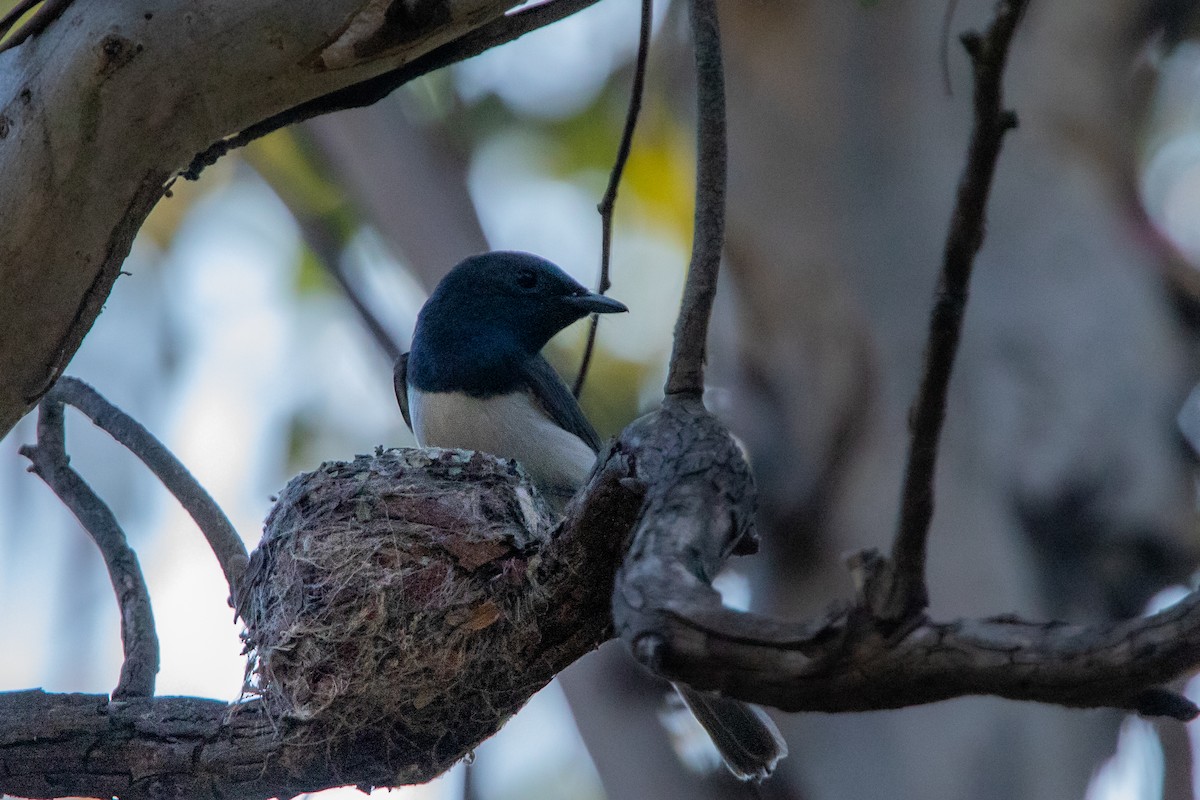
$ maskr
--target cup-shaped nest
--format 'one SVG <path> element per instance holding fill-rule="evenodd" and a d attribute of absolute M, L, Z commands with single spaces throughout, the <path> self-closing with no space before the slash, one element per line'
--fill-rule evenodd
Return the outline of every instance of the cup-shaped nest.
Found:
<path fill-rule="evenodd" d="M 287 733 L 385 765 L 380 783 L 418 783 L 436 776 L 497 729 L 564 664 L 546 658 L 547 639 L 541 622 L 551 601 L 541 559 L 550 537 L 554 517 L 515 463 L 461 450 L 388 450 L 347 463 L 331 463 L 294 479 L 279 497 L 237 596 L 249 661 L 248 685 Z"/>

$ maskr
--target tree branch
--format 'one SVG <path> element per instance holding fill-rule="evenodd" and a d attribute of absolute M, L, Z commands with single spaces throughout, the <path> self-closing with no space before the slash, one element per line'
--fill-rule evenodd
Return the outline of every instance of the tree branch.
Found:
<path fill-rule="evenodd" d="M 661 629 L 641 641 L 640 655 L 669 676 L 790 711 L 844 712 L 895 708 L 969 695 L 981 694 L 1081 708 L 1115 708 L 1187 721 L 1197 717 L 1196 705 L 1162 685 L 1195 669 L 1200 658 L 1200 594 L 1194 593 L 1179 604 L 1147 618 L 1097 626 L 1027 622 L 1011 616 L 944 623 L 923 622 L 901 638 L 890 637 L 872 620 L 861 595 L 856 607 L 833 611 L 826 620 L 792 625 L 724 609 L 699 598 L 708 588 L 662 586 Z M 874 568 L 869 559 L 859 570 Z M 696 612 L 701 603 L 709 610 Z"/>
<path fill-rule="evenodd" d="M 391 71 L 300 104 L 256 123 L 233 135 L 217 141 L 194 157 L 182 176 L 190 180 L 197 179 L 201 171 L 229 152 L 288 125 L 337 111 L 367 106 L 379 101 L 404 84 L 437 70 L 476 56 L 487 50 L 515 40 L 526 34 L 561 20 L 594 4 L 599 0 L 547 0 L 541 4 L 498 18 Z"/>
<path fill-rule="evenodd" d="M 859 591 L 855 604 L 834 608 L 822 619 L 791 624 L 724 607 L 710 583 L 730 554 L 744 547 L 753 509 L 750 476 L 737 448 L 719 422 L 705 412 L 697 399 L 668 398 L 663 411 L 633 423 L 615 445 L 638 463 L 637 478 L 647 486 L 647 503 L 613 593 L 615 629 L 639 660 L 662 676 L 739 699 L 793 711 L 841 712 L 895 708 L 979 693 L 1074 707 L 1111 707 L 1190 720 L 1197 707 L 1162 685 L 1200 665 L 1200 593 L 1154 616 L 1110 625 L 1087 626 L 1026 622 L 1010 617 L 937 623 L 920 620 L 899 631 L 875 615 L 876 602 L 870 595 L 889 563 L 873 550 L 855 557 L 852 569 Z M 664 460 L 649 456 L 666 448 L 672 457 Z"/>
<path fill-rule="evenodd" d="M 960 183 L 945 247 L 942 270 L 930 321 L 922 381 L 911 415 L 911 435 L 898 529 L 893 546 L 894 582 L 879 616 L 898 622 L 919 614 L 929 605 L 925 571 L 928 531 L 933 514 L 936 459 L 945 412 L 947 395 L 967 301 L 969 282 L 974 259 L 983 242 L 986 206 L 1004 135 L 1018 124 L 1014 113 L 1003 108 L 1002 81 L 1010 43 L 1028 0 L 1000 0 L 993 21 L 983 36 L 969 32 L 961 39 L 972 61 L 974 80 L 974 125 L 966 164 Z"/>
<path fill-rule="evenodd" d="M 48 395 L 41 403 L 37 429 L 38 445 L 21 447 L 19 452 L 31 461 L 30 470 L 41 477 L 76 517 L 98 547 L 103 558 L 117 599 L 124 659 L 117 686 L 113 691 L 114 700 L 152 696 L 159 664 L 159 647 L 149 595 L 136 555 L 129 546 L 125 534 L 112 512 L 75 470 L 70 467 L 65 445 L 64 411 L 62 401 Z"/>
<path fill-rule="evenodd" d="M 986 38 L 966 38 L 977 65 L 976 91 L 977 124 L 946 251 L 946 269 L 932 326 L 928 373 L 918 409 L 903 536 L 898 537 L 895 563 L 870 550 L 855 557 L 852 568 L 859 590 L 854 603 L 834 608 L 823 619 L 791 624 L 725 608 L 710 584 L 728 556 L 753 546 L 754 487 L 739 450 L 722 426 L 704 410 L 695 390 L 668 395 L 661 411 L 633 423 L 616 443 L 638 465 L 637 476 L 647 487 L 647 502 L 613 592 L 615 629 L 638 659 L 667 678 L 740 699 L 794 711 L 856 711 L 907 706 L 975 693 L 1079 707 L 1112 707 L 1182 719 L 1196 717 L 1195 705 L 1162 685 L 1200 664 L 1200 593 L 1153 617 L 1105 626 L 1030 623 L 1010 618 L 933 623 L 923 619 L 925 531 L 932 508 L 931 485 L 933 462 L 973 256 L 982 242 L 983 212 L 1002 137 L 1015 121 L 1000 105 L 1000 79 L 1006 51 L 1024 4 L 1002 2 Z M 647 457 L 650 452 L 671 452 L 668 461 Z"/>
<path fill-rule="evenodd" d="M 703 391 L 707 330 L 716 288 L 724 239 L 726 160 L 724 77 L 718 20 L 714 0 L 693 0 L 692 21 L 697 77 L 697 176 L 693 247 L 680 313 L 675 327 L 673 348 L 665 391 L 667 395 L 682 394 L 700 395 Z"/>
<path fill-rule="evenodd" d="M 64 377 L 47 394 L 42 403 L 43 415 L 53 407 L 61 442 L 62 408 L 64 404 L 73 406 L 143 462 L 190 515 L 209 543 L 230 587 L 232 597 L 249 558 L 242 540 L 221 508 L 172 452 L 141 424 L 110 403 L 93 388 L 77 378 Z M 39 446 L 42 441 L 42 428 L 39 424 Z"/>
<path fill-rule="evenodd" d="M 642 0 L 639 39 L 633 84 L 626 118 L 616 157 L 605 193 L 597 207 L 602 223 L 601 258 L 598 292 L 603 295 L 610 288 L 609 271 L 610 266 L 613 213 L 618 189 L 629 154 L 643 98 L 652 20 L 652 0 Z M 572 390 L 576 399 L 580 396 L 588 373 L 595 343 L 600 315 L 592 313 L 580 368 Z"/>

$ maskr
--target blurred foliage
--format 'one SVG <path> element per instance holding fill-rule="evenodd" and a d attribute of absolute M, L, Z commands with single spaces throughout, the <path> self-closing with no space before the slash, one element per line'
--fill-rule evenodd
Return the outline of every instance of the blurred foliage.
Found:
<path fill-rule="evenodd" d="M 272 187 L 289 209 L 306 217 L 320 216 L 333 225 L 347 238 L 357 226 L 357 221 L 344 192 L 335 180 L 329 179 L 319 171 L 290 129 L 282 129 L 253 142 L 244 149 L 244 158 Z"/>
<path fill-rule="evenodd" d="M 682 248 L 691 240 L 693 217 L 694 154 L 691 131 L 671 113 L 664 99 L 650 95 L 645 101 L 618 193 L 615 216 L 618 225 L 636 209 L 640 216 L 639 222 L 662 227 Z M 594 103 L 578 115 L 543 127 L 541 132 L 552 137 L 559 144 L 550 163 L 558 177 L 571 178 L 592 171 L 602 171 L 607 182 L 625 118 L 627 87 L 616 87 L 611 83 Z"/>
<path fill-rule="evenodd" d="M 360 215 L 352 205 L 334 176 L 327 175 L 290 129 L 283 129 L 255 141 L 244 149 L 244 159 L 268 184 L 292 214 L 302 231 L 303 249 L 297 271 L 296 289 L 301 295 L 330 292 L 335 285 L 328 274 L 329 260 L 338 258 L 360 226 Z"/>
<path fill-rule="evenodd" d="M 615 435 L 640 414 L 640 387 L 655 370 L 645 363 L 618 358 L 600 346 L 603 324 L 580 400 L 580 405 L 603 439 Z M 572 384 L 578 372 L 582 356 L 582 347 L 563 347 L 552 342 L 546 352 L 547 358 L 568 385 Z"/>
<path fill-rule="evenodd" d="M 492 95 L 444 119 L 442 129 L 460 137 L 469 131 L 468 151 L 494 135 L 513 132 L 538 138 L 549 174 L 560 179 L 586 182 L 595 187 L 597 203 L 602 197 L 616 154 L 627 111 L 631 79 L 629 69 L 616 71 L 602 92 L 576 114 L 555 120 L 525 117 L 514 112 L 498 98 Z M 652 84 L 648 87 L 619 191 L 614 215 L 618 226 L 636 211 L 639 223 L 658 226 L 683 248 L 690 244 L 693 212 L 694 150 L 690 122 L 672 115 L 673 104 L 663 95 L 663 89 Z"/>

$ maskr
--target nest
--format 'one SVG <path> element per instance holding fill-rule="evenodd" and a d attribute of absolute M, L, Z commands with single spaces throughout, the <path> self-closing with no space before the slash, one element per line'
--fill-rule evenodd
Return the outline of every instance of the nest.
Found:
<path fill-rule="evenodd" d="M 387 765 L 379 783 L 415 783 L 434 778 L 502 725 L 549 676 L 529 673 L 538 648 L 537 618 L 550 600 L 536 578 L 540 551 L 549 540 L 553 516 L 514 462 L 458 450 L 386 450 L 345 463 L 330 463 L 290 481 L 268 518 L 263 540 L 253 556 L 237 605 L 247 627 L 243 636 L 249 656 L 247 690 L 258 695 L 289 735 Z"/>

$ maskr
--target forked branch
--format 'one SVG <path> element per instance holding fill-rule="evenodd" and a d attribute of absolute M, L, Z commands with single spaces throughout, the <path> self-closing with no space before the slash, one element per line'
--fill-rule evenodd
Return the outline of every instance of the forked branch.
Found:
<path fill-rule="evenodd" d="M 112 694 L 114 700 L 152 696 L 159 667 L 159 645 L 148 592 L 136 555 L 128 543 L 124 532 L 111 510 L 72 467 L 66 451 L 63 401 L 52 391 L 44 396 L 39 409 L 37 446 L 23 446 L 19 451 L 32 462 L 29 470 L 40 476 L 76 517 L 96 544 L 103 558 L 118 602 L 124 659 L 117 685 Z"/>
<path fill-rule="evenodd" d="M 57 409 L 58 430 L 61 430 L 62 405 L 72 405 L 137 457 L 149 468 L 194 520 L 209 543 L 233 592 L 248 560 L 246 548 L 232 524 L 216 502 L 173 454 L 141 424 L 109 402 L 89 385 L 75 378 L 65 376 L 47 393 L 42 404 L 43 416 L 50 409 Z M 39 425 L 39 445 L 42 430 Z"/>
<path fill-rule="evenodd" d="M 72 405 L 141 460 L 179 501 L 204 533 L 226 577 L 233 598 L 248 561 L 245 546 L 222 510 L 172 453 L 143 426 L 110 403 L 85 382 L 66 376 L 43 396 L 39 408 L 36 445 L 23 446 L 19 451 L 32 462 L 30 470 L 42 478 L 84 526 L 103 556 L 119 604 L 124 660 L 119 681 L 112 698 L 152 697 L 159 664 L 159 648 L 149 595 L 137 558 L 113 512 L 70 464 L 65 437 L 65 406 Z"/>
<path fill-rule="evenodd" d="M 1111 707 L 1186 720 L 1197 716 L 1196 705 L 1163 685 L 1200 665 L 1200 594 L 1150 618 L 1092 627 L 1002 618 L 935 623 L 926 621 L 925 550 L 932 505 L 932 480 L 948 384 L 959 339 L 972 262 L 982 242 L 986 202 L 1004 134 L 1016 125 L 1015 116 L 1002 107 L 1001 80 L 1009 45 L 1027 2 L 1004 0 L 986 34 L 963 37 L 975 69 L 975 128 L 946 247 L 942 276 L 931 321 L 925 376 L 914 412 L 913 438 L 900 529 L 891 561 L 870 550 L 855 557 L 851 566 L 859 590 L 854 602 L 832 609 L 823 620 L 791 624 L 725 608 L 710 584 L 729 554 L 752 544 L 753 487 L 735 444 L 699 402 L 704 337 L 721 236 L 719 194 L 723 148 L 702 142 L 697 207 L 696 249 L 677 331 L 667 398 L 662 411 L 629 427 L 617 443 L 631 453 L 647 491 L 647 503 L 612 599 L 617 631 L 640 660 L 667 678 L 791 711 L 856 711 L 907 706 L 976 693 L 1077 707 Z M 701 103 L 701 127 L 717 137 L 719 104 Z M 668 462 L 637 456 L 640 448 L 669 441 L 672 457 Z M 707 28 L 697 22 L 697 63 L 711 103 L 715 81 L 705 81 L 702 36 Z M 696 2 L 697 21 L 712 4 Z"/>

